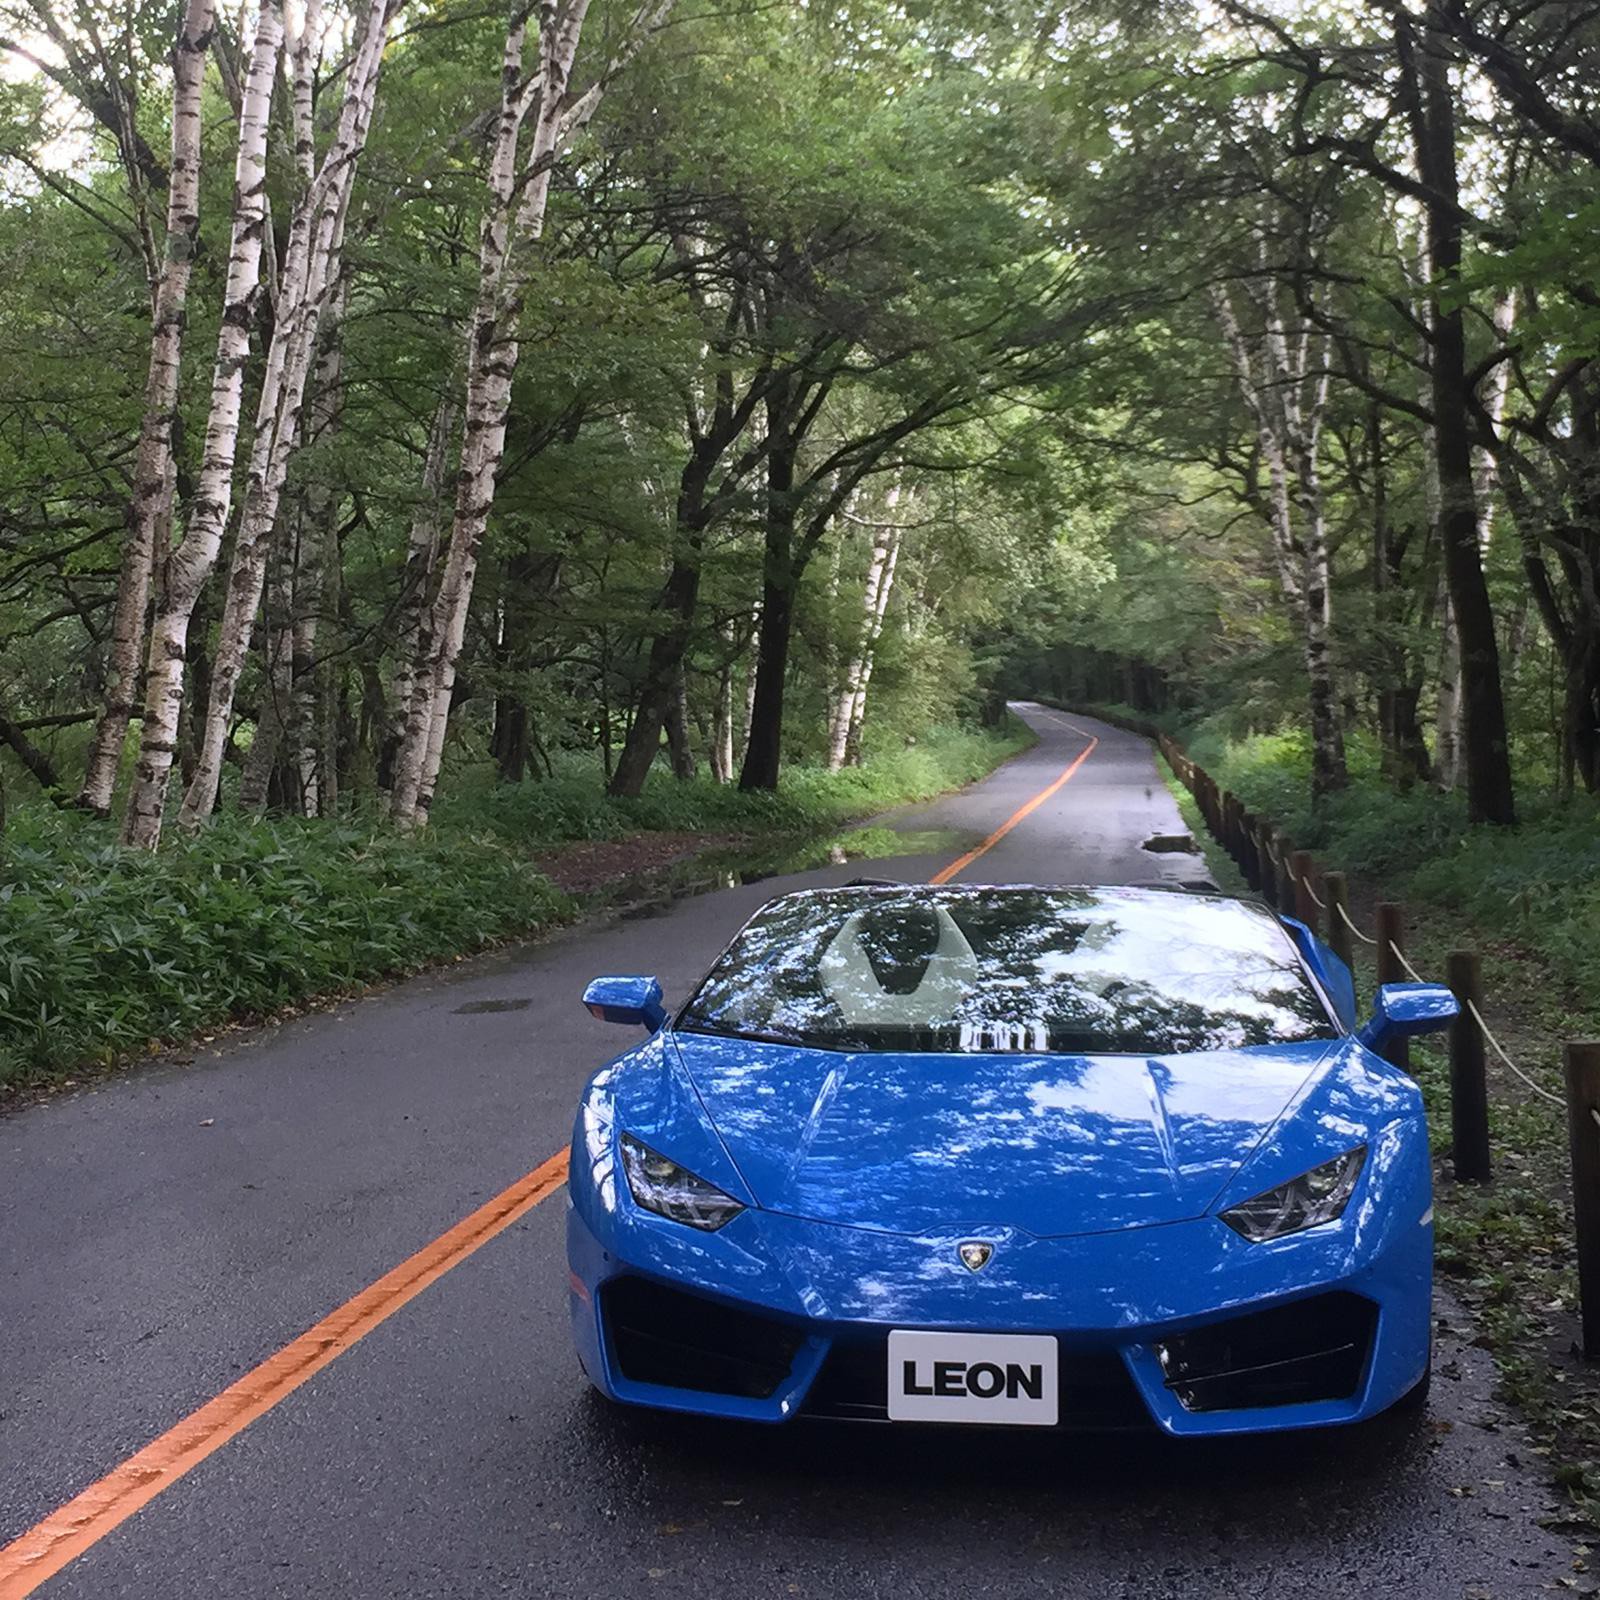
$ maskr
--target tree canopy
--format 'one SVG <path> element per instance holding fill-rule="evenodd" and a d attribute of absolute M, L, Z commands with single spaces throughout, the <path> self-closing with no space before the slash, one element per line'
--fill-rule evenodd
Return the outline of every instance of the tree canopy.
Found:
<path fill-rule="evenodd" d="M 1034 692 L 1302 732 L 1318 797 L 1336 792 L 1369 747 L 1387 783 L 1461 788 L 1476 820 L 1512 822 L 1520 793 L 1600 788 L 1600 71 L 1600 8 L 1557 0 L 1157 0 L 1044 9 L 982 0 L 816 6 L 565 0 L 495 12 L 454 0 L 262 0 L 232 14 L 204 0 L 0 0 L 0 772 L 63 803 L 119 817 L 128 843 L 154 846 L 169 819 L 195 829 L 218 807 L 327 815 L 370 804 L 417 828 L 435 795 L 476 767 L 525 783 L 579 760 L 624 799 L 661 768 L 769 790 L 797 760 L 841 765 Z"/>

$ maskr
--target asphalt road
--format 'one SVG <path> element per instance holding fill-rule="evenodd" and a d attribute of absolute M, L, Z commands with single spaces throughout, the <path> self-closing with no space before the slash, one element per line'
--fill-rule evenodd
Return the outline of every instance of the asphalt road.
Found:
<path fill-rule="evenodd" d="M 1491 1401 L 1488 1365 L 1454 1307 L 1444 1306 L 1434 1398 L 1426 1416 L 1288 1440 L 1207 1446 L 841 1428 L 728 1429 L 615 1413 L 586 1394 L 568 1346 L 559 1192 L 470 1256 L 44 1584 L 40 1595 L 150 1600 L 430 1596 L 935 1597 L 1373 1595 L 1495 1597 L 1546 1592 L 1570 1569 L 1568 1543 L 1537 1525 L 1554 1510 L 1518 1426 Z M 655 971 L 678 996 L 762 900 L 793 885 L 845 881 L 864 869 L 846 865 L 682 899 L 649 916 L 598 923 L 436 975 L 60 1098 L 0 1121 L 0 1546 L 22 1533 L 564 1144 L 581 1080 L 625 1041 L 578 1007 L 582 983 L 598 971 Z M 873 875 L 929 878 L 1047 787 L 1098 736 L 1074 776 L 960 875 L 960 881 L 1181 881 L 1196 877 L 1197 857 L 1144 852 L 1145 838 L 1182 829 L 1143 740 L 1029 706 L 1040 744 L 979 786 L 893 820 L 920 853 L 871 864 Z"/>

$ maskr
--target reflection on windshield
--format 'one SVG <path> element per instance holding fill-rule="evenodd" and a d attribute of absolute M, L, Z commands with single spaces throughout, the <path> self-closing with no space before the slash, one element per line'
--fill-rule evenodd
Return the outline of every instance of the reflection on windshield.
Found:
<path fill-rule="evenodd" d="M 1171 1054 L 1332 1037 L 1337 1032 L 1285 932 L 1264 908 L 1234 901 L 1137 890 L 927 889 L 817 890 L 775 899 L 745 927 L 680 1016 L 679 1028 L 846 1050 L 891 1050 Z"/>

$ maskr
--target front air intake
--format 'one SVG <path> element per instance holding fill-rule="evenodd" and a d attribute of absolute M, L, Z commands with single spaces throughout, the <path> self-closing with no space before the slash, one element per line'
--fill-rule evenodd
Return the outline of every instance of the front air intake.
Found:
<path fill-rule="evenodd" d="M 1353 1293 L 1335 1292 L 1206 1325 L 1156 1346 L 1167 1387 L 1189 1412 L 1209 1412 L 1346 1400 L 1356 1395 L 1365 1374 L 1378 1316 L 1376 1304 Z"/>
<path fill-rule="evenodd" d="M 804 1337 L 798 1328 L 781 1320 L 731 1306 L 638 1277 L 611 1280 L 600 1292 L 601 1308 L 611 1354 L 623 1377 L 634 1382 L 754 1399 L 768 1399 L 787 1378 Z"/>

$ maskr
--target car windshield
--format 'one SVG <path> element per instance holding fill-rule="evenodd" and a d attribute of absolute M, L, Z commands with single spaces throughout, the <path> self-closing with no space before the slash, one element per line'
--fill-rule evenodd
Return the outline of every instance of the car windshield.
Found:
<path fill-rule="evenodd" d="M 1335 1037 L 1338 1031 L 1284 929 L 1266 909 L 1243 902 L 1154 891 L 1005 889 L 937 890 L 910 888 L 816 890 L 774 900 L 743 929 L 678 1017 L 678 1029 L 841 1050 L 1174 1054 Z"/>

